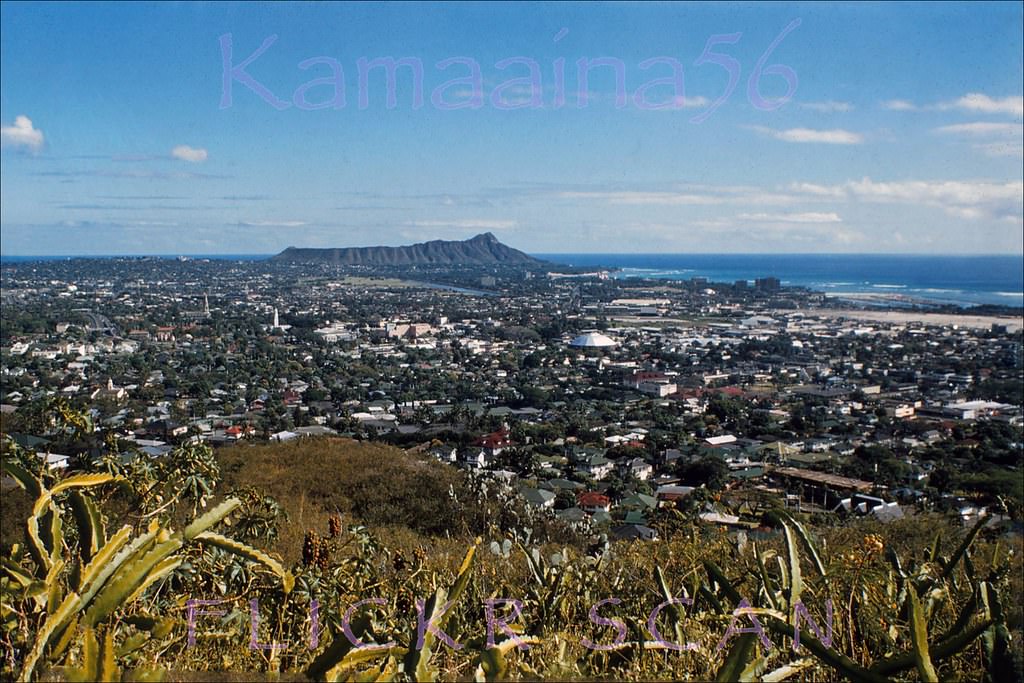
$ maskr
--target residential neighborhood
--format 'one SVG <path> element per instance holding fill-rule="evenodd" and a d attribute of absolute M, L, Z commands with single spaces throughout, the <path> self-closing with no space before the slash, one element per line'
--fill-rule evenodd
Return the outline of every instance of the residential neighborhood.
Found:
<path fill-rule="evenodd" d="M 93 421 L 130 446 L 121 457 L 165 457 L 176 444 L 194 440 L 219 447 L 239 442 L 341 437 L 386 443 L 512 483 L 526 503 L 583 530 L 603 529 L 622 537 L 656 538 L 651 522 L 667 509 L 695 509 L 702 522 L 733 529 L 758 527 L 761 512 L 777 505 L 825 516 L 872 515 L 883 521 L 934 508 L 970 518 L 985 510 L 1021 510 L 1023 366 L 1020 321 L 1007 316 L 985 326 L 971 317 L 930 324 L 928 312 L 895 321 L 871 317 L 871 307 L 798 288 L 782 288 L 775 279 L 721 283 L 610 278 L 607 273 L 546 272 L 540 267 L 422 268 L 422 281 L 384 268 L 199 259 L 120 259 L 5 264 L 3 271 L 2 408 L 5 438 L 37 449 L 52 467 L 65 467 L 72 456 L 52 447 L 53 435 L 31 429 L 33 406 L 55 398 L 87 410 Z"/>

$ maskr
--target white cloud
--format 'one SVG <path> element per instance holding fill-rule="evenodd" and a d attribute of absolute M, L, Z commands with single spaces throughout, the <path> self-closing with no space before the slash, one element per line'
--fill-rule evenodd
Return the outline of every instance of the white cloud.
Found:
<path fill-rule="evenodd" d="M 824 113 L 849 112 L 854 108 L 852 104 L 845 102 L 828 100 L 820 102 L 806 102 L 799 105 L 801 108 Z"/>
<path fill-rule="evenodd" d="M 919 106 L 908 100 L 898 99 L 889 100 L 881 103 L 883 108 L 895 111 L 922 111 L 933 110 L 946 111 L 956 109 L 965 111 L 992 114 L 1007 114 L 1019 118 L 1024 116 L 1024 96 L 1009 96 L 1001 98 L 993 98 L 980 93 L 970 93 L 956 100 L 935 104 Z"/>
<path fill-rule="evenodd" d="M 0 140 L 4 146 L 26 147 L 36 152 L 42 147 L 44 140 L 44 134 L 38 129 L 34 128 L 32 121 L 26 116 L 20 115 L 16 117 L 13 125 L 0 128 Z"/>
<path fill-rule="evenodd" d="M 974 122 L 951 125 L 935 128 L 936 133 L 959 135 L 971 138 L 987 138 L 986 141 L 971 145 L 974 149 L 981 152 L 990 157 L 1011 157 L 1024 158 L 1024 145 L 1022 141 L 1024 137 L 1024 125 L 1020 124 L 984 122 Z"/>
<path fill-rule="evenodd" d="M 1014 181 L 1005 182 L 944 180 L 881 182 L 866 178 L 829 186 L 806 183 L 792 183 L 789 187 L 790 191 L 818 198 L 828 197 L 840 200 L 844 199 L 870 203 L 913 205 L 938 208 L 950 215 L 969 220 L 988 219 L 1019 221 L 1024 209 L 1024 182 Z M 992 150 L 992 154 L 1001 153 L 1006 155 L 1019 154 L 1019 150 Z"/>
<path fill-rule="evenodd" d="M 683 236 L 690 241 L 695 233 L 713 240 L 724 240 L 769 246 L 784 244 L 788 247 L 798 244 L 813 245 L 831 244 L 844 246 L 864 241 L 867 237 L 861 232 L 840 227 L 833 222 L 802 223 L 772 220 L 770 214 L 740 214 L 734 217 L 691 221 L 684 225 L 653 223 L 634 223 L 627 226 L 630 231 L 642 231 L 646 238 L 653 234 L 666 237 Z"/>
<path fill-rule="evenodd" d="M 551 196 L 557 199 L 568 200 L 601 201 L 611 204 L 629 206 L 710 206 L 728 204 L 763 206 L 782 206 L 791 205 L 805 199 L 790 193 L 772 191 L 753 186 L 715 185 L 684 183 L 676 186 L 678 191 L 654 190 L 573 190 L 554 191 Z"/>
<path fill-rule="evenodd" d="M 760 133 L 781 141 L 797 143 L 817 143 L 851 145 L 863 143 L 863 138 L 861 134 L 841 129 L 825 130 L 819 130 L 804 128 L 798 128 L 783 130 L 778 130 L 754 125 L 753 129 Z"/>
<path fill-rule="evenodd" d="M 802 212 L 798 213 L 784 213 L 780 214 L 758 213 L 748 213 L 740 214 L 736 217 L 742 220 L 764 222 L 812 224 L 837 223 L 843 222 L 841 217 L 834 212 Z"/>
<path fill-rule="evenodd" d="M 968 219 L 989 218 L 1000 218 L 1020 215 L 1024 201 L 1024 182 L 942 181 L 905 181 L 886 183 L 875 182 L 866 177 L 861 180 L 849 182 L 845 185 L 853 196 L 869 202 L 918 204 L 942 208 L 949 214 Z"/>
<path fill-rule="evenodd" d="M 403 224 L 412 227 L 422 227 L 426 228 L 445 227 L 465 229 L 475 229 L 498 230 L 516 228 L 517 222 L 513 220 L 460 219 L 456 220 L 430 220 L 410 221 Z"/>
<path fill-rule="evenodd" d="M 993 98 L 980 93 L 970 93 L 953 102 L 941 106 L 941 108 L 957 108 L 975 112 L 1008 114 L 1018 117 L 1024 117 L 1024 96 L 1010 96 L 1002 98 Z"/>
<path fill-rule="evenodd" d="M 889 100 L 882 103 L 882 107 L 894 111 L 914 111 L 918 109 L 918 107 L 908 100 L 896 99 Z"/>
<path fill-rule="evenodd" d="M 173 148 L 170 155 L 174 158 L 192 163 L 198 163 L 206 161 L 208 156 L 207 150 L 203 148 L 194 148 L 187 145 L 180 145 Z"/>
<path fill-rule="evenodd" d="M 794 192 L 804 193 L 821 197 L 841 198 L 846 196 L 845 188 L 833 186 L 827 186 L 810 183 L 802 183 L 794 182 L 789 185 L 789 189 Z"/>
<path fill-rule="evenodd" d="M 1019 124 L 984 122 L 967 123 L 943 126 L 935 129 L 936 132 L 947 134 L 960 134 L 979 137 L 984 136 L 1009 136 L 1019 138 L 1024 137 L 1024 125 Z"/>
<path fill-rule="evenodd" d="M 246 227 L 300 227 L 308 224 L 304 221 L 287 220 L 283 221 L 267 220 L 265 221 L 240 221 L 238 225 Z"/>
<path fill-rule="evenodd" d="M 613 204 L 636 205 L 707 205 L 723 203 L 723 199 L 719 197 L 698 194 L 669 192 L 627 191 L 567 191 L 556 194 L 559 199 L 598 199 L 607 201 Z"/>
<path fill-rule="evenodd" d="M 1017 142 L 993 142 L 974 145 L 974 148 L 991 157 L 1002 157 L 1006 156 L 1024 159 L 1024 144 Z"/>

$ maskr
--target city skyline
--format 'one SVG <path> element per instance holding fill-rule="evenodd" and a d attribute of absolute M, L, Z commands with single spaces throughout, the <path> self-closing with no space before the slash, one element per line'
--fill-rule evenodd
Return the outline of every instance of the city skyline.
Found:
<path fill-rule="evenodd" d="M 149 5 L 3 3 L 0 114 L 2 133 L 0 212 L 4 255 L 275 253 L 285 248 L 399 245 L 492 232 L 503 242 L 531 253 L 614 252 L 747 253 L 1022 253 L 1022 195 L 1022 9 L 1019 4 L 867 5 L 445 5 Z M 395 88 L 388 94 L 380 58 L 397 59 Z M 739 69 L 728 97 L 730 71 Z"/>

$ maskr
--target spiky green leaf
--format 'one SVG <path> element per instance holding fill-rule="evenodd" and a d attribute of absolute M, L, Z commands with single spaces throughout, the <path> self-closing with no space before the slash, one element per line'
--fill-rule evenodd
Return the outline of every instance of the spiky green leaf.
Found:
<path fill-rule="evenodd" d="M 929 651 L 927 625 L 923 610 L 919 599 L 915 591 L 911 590 L 907 592 L 909 600 L 911 617 L 910 622 L 910 634 L 917 669 L 922 680 L 931 683 L 937 683 L 938 677 L 930 657 Z"/>
<path fill-rule="evenodd" d="M 716 673 L 715 682 L 730 683 L 743 680 L 751 680 L 742 678 L 743 673 L 754 654 L 756 650 L 757 636 L 752 633 L 743 633 L 734 643 L 721 666 Z"/>
<path fill-rule="evenodd" d="M 742 597 L 722 570 L 711 560 L 704 560 L 703 564 L 711 580 L 719 585 L 721 591 L 727 597 L 737 606 L 742 600 Z"/>
<path fill-rule="evenodd" d="M 185 528 L 183 535 L 185 541 L 191 541 L 198 535 L 220 522 L 241 505 L 241 501 L 236 498 L 229 498 L 207 512 L 195 520 Z"/>
<path fill-rule="evenodd" d="M 789 575 L 789 583 L 787 589 L 786 596 L 789 612 L 795 616 L 796 605 L 800 600 L 803 589 L 799 552 L 797 546 L 794 530 L 789 523 L 784 523 L 783 527 L 786 540 Z"/>
<path fill-rule="evenodd" d="M 290 592 L 294 586 L 295 580 L 294 576 L 284 568 L 280 562 L 264 552 L 248 545 L 216 533 L 207 531 L 196 535 L 195 540 L 205 545 L 213 546 L 262 565 L 268 568 L 281 579 L 286 594 Z"/>
<path fill-rule="evenodd" d="M 70 493 L 69 500 L 78 531 L 79 543 L 79 552 L 83 565 L 87 564 L 106 541 L 102 515 L 91 498 L 76 490 Z"/>
<path fill-rule="evenodd" d="M 58 609 L 44 621 L 36 634 L 32 648 L 26 657 L 19 677 L 20 681 L 28 681 L 32 679 L 35 668 L 54 635 L 59 630 L 63 630 L 81 607 L 81 597 L 76 593 L 72 592 L 67 594 Z"/>
<path fill-rule="evenodd" d="M 842 676 L 859 683 L 888 683 L 888 679 L 871 670 L 866 669 L 835 649 L 828 647 L 809 634 L 801 631 L 800 638 L 801 646 L 805 647 L 818 659 L 835 670 Z M 770 630 L 792 640 L 795 635 L 794 627 L 783 620 L 775 618 L 769 616 L 764 624 Z"/>
<path fill-rule="evenodd" d="M 43 491 L 44 487 L 40 479 L 24 468 L 12 461 L 4 461 L 2 464 L 2 470 L 8 474 L 33 498 L 38 498 Z"/>

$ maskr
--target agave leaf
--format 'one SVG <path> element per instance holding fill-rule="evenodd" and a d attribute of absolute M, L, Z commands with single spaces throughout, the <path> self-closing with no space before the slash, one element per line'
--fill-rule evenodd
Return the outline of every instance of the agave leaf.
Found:
<path fill-rule="evenodd" d="M 527 549 L 519 542 L 516 543 L 527 558 L 530 570 L 535 582 L 540 585 L 544 585 L 544 573 L 539 552 L 535 547 L 532 551 Z"/>
<path fill-rule="evenodd" d="M 714 593 L 705 585 L 701 584 L 698 588 L 698 593 L 717 614 L 721 615 L 725 613 L 725 609 Z"/>
<path fill-rule="evenodd" d="M 183 561 L 183 557 L 169 557 L 156 565 L 141 584 L 124 602 L 124 604 L 130 604 L 140 597 L 153 584 L 162 579 L 175 570 Z"/>
<path fill-rule="evenodd" d="M 782 512 L 783 516 L 794 529 L 798 537 L 812 561 L 816 571 L 827 581 L 827 574 L 819 553 L 816 544 L 804 526 L 790 514 L 787 512 Z"/>
<path fill-rule="evenodd" d="M 510 650 L 517 647 L 521 644 L 539 644 L 541 639 L 534 637 L 518 637 L 516 638 L 507 638 L 484 650 L 480 653 L 475 674 L 475 681 L 493 681 L 507 678 L 508 668 L 506 660 L 506 656 Z"/>
<path fill-rule="evenodd" d="M 70 493 L 69 500 L 78 531 L 79 541 L 79 552 L 83 565 L 87 564 L 106 541 L 102 515 L 91 499 L 77 490 Z"/>
<path fill-rule="evenodd" d="M 51 591 L 46 582 L 42 580 L 32 580 L 28 585 L 23 587 L 22 595 L 24 599 L 34 601 L 37 610 L 48 609 L 50 600 Z M 13 610 L 5 603 L 3 606 L 5 615 L 9 612 L 13 613 Z"/>
<path fill-rule="evenodd" d="M 124 657 L 134 652 L 147 643 L 151 639 L 151 635 L 146 632 L 136 632 L 125 639 L 122 643 L 116 650 L 116 656 L 119 658 Z"/>
<path fill-rule="evenodd" d="M 759 572 L 766 597 L 771 607 L 775 610 L 779 608 L 777 597 L 771 580 L 768 574 L 764 560 L 767 553 L 759 553 L 756 543 L 754 543 L 754 555 L 757 561 Z"/>
<path fill-rule="evenodd" d="M 475 552 L 482 539 L 477 538 L 474 544 L 469 548 L 465 557 L 460 567 L 459 572 L 454 583 L 448 592 L 449 600 L 453 603 L 458 601 L 467 586 L 472 574 L 471 567 Z M 440 625 L 447 621 L 449 613 L 446 613 L 441 619 Z"/>
<path fill-rule="evenodd" d="M 82 488 L 91 487 L 114 481 L 121 480 L 121 477 L 104 473 L 99 473 L 95 474 L 81 474 L 72 476 L 64 479 L 53 487 L 50 491 L 51 496 L 63 491 L 74 488 Z"/>
<path fill-rule="evenodd" d="M 789 611 L 795 614 L 795 605 L 799 602 L 803 587 L 800 563 L 799 553 L 793 530 L 788 523 L 784 523 L 783 526 L 786 539 L 789 573 L 789 585 L 786 597 Z"/>
<path fill-rule="evenodd" d="M 712 560 L 704 560 L 703 564 L 710 578 L 720 586 L 722 591 L 733 603 L 737 605 L 742 601 L 742 597 L 719 567 Z"/>
<path fill-rule="evenodd" d="M 832 668 L 842 676 L 859 683 L 887 683 L 888 679 L 874 671 L 866 669 L 838 651 L 826 646 L 809 634 L 801 632 L 800 637 L 801 645 L 806 647 L 815 657 Z M 768 617 L 765 623 L 768 629 L 785 637 L 793 639 L 795 635 L 794 627 L 780 619 Z"/>
<path fill-rule="evenodd" d="M 131 533 L 131 529 L 127 526 L 115 535 L 86 568 L 83 572 L 81 589 L 83 606 L 89 606 L 99 592 L 113 580 L 121 569 L 137 559 L 154 546 L 160 531 L 159 525 L 154 521 L 149 527 L 147 532 L 136 537 L 129 543 L 125 544 Z M 113 557 L 107 550 L 108 545 L 114 550 Z"/>
<path fill-rule="evenodd" d="M 778 567 L 781 579 L 781 587 L 783 591 L 789 591 L 790 579 L 788 568 L 786 563 L 781 556 L 776 555 L 775 559 Z"/>
<path fill-rule="evenodd" d="M 125 604 L 130 596 L 141 587 L 158 565 L 180 549 L 183 543 L 179 536 L 164 538 L 165 532 L 156 536 L 159 542 L 138 559 L 125 563 L 106 584 L 92 601 L 86 611 L 82 622 L 88 626 L 93 626 L 105 620 L 118 608 Z"/>
<path fill-rule="evenodd" d="M 885 553 L 887 558 L 892 566 L 895 573 L 902 579 L 906 579 L 907 576 L 903 567 L 900 559 L 893 548 L 891 546 L 886 548 Z"/>
<path fill-rule="evenodd" d="M 1003 618 L 1002 608 L 999 600 L 998 595 L 989 582 L 981 582 L 978 587 L 978 591 L 983 609 L 987 617 L 995 621 L 1001 621 Z"/>
<path fill-rule="evenodd" d="M 27 547 L 32 558 L 36 564 L 38 576 L 44 576 L 49 572 L 53 564 L 52 555 L 53 537 L 53 517 L 56 513 L 48 496 L 45 494 L 38 499 L 32 513 L 26 521 L 26 529 Z M 45 501 L 41 507 L 40 501 Z M 47 529 L 44 533 L 42 529 Z"/>
<path fill-rule="evenodd" d="M 79 587 L 86 602 L 91 599 L 90 588 L 98 589 L 114 570 L 119 566 L 118 555 L 130 537 L 132 529 L 129 525 L 125 525 L 112 537 L 102 547 L 94 556 L 92 560 L 82 571 Z M 141 544 L 145 539 L 145 535 L 135 540 Z"/>
<path fill-rule="evenodd" d="M 968 600 L 964 605 L 957 619 L 947 632 L 938 638 L 937 641 L 942 641 L 953 635 L 962 633 L 970 622 L 971 618 L 978 607 L 978 594 L 980 589 L 975 589 Z"/>
<path fill-rule="evenodd" d="M 334 636 L 329 646 L 315 658 L 306 669 L 306 676 L 313 680 L 324 680 L 327 673 L 353 649 L 353 645 L 344 634 L 339 633 Z M 370 619 L 368 615 L 362 614 L 352 620 L 351 629 L 357 640 L 361 640 L 370 628 Z"/>
<path fill-rule="evenodd" d="M 964 573 L 969 583 L 973 584 L 976 580 L 976 571 L 971 557 L 971 553 L 969 550 L 963 555 Z M 950 581 L 956 589 L 956 577 L 955 573 L 950 573 Z"/>
<path fill-rule="evenodd" d="M 478 538 L 468 550 L 455 581 L 449 591 L 439 587 L 424 606 L 425 623 L 434 623 L 442 632 L 452 610 L 470 581 L 472 561 L 477 547 L 482 539 Z M 405 657 L 404 663 L 405 671 L 412 674 L 415 680 L 435 680 L 438 672 L 429 664 L 435 639 L 434 634 L 428 629 L 423 635 L 422 647 L 417 647 L 419 640 L 418 630 L 414 631 L 410 639 L 410 647 Z M 446 613 L 438 614 L 439 610 L 445 605 L 447 600 L 452 606 Z"/>
<path fill-rule="evenodd" d="M 478 683 L 489 681 L 501 680 L 507 677 L 507 665 L 504 655 L 497 647 L 493 648 L 488 648 L 481 652 L 478 658 L 478 665 L 475 672 L 474 679 Z"/>
<path fill-rule="evenodd" d="M 50 661 L 59 661 L 60 657 L 74 638 L 76 634 L 78 623 L 77 613 L 71 620 L 58 640 L 48 654 Z"/>
<path fill-rule="evenodd" d="M 81 597 L 76 593 L 70 592 L 65 597 L 58 609 L 44 621 L 36 634 L 35 641 L 32 648 L 26 657 L 19 678 L 22 682 L 31 680 L 35 667 L 52 638 L 57 631 L 64 628 L 81 607 Z"/>
<path fill-rule="evenodd" d="M 280 562 L 264 552 L 246 544 L 213 532 L 206 531 L 196 535 L 194 539 L 205 545 L 211 545 L 254 562 L 261 564 L 269 569 L 282 580 L 285 593 L 290 593 L 294 586 L 295 580 L 294 576 L 284 568 Z"/>
<path fill-rule="evenodd" d="M 762 675 L 767 667 L 767 656 L 762 655 L 753 659 L 742 671 L 738 679 L 742 683 L 748 683 L 760 680 Z"/>
<path fill-rule="evenodd" d="M 50 564 L 54 565 L 58 563 L 63 553 L 64 546 L 63 539 L 63 530 L 62 519 L 56 506 L 51 506 L 49 511 L 44 518 L 43 535 L 43 539 L 49 551 L 49 556 Z"/>
<path fill-rule="evenodd" d="M 356 683 L 378 683 L 382 682 L 393 681 L 397 672 L 397 662 L 394 656 L 389 655 L 387 659 L 378 667 L 356 674 L 348 679 Z"/>
<path fill-rule="evenodd" d="M 660 566 L 655 566 L 655 576 L 663 599 L 665 602 L 674 600 L 673 595 L 666 581 Z M 686 619 L 681 604 L 675 603 L 670 604 L 670 614 L 672 615 L 674 624 L 681 623 Z"/>
<path fill-rule="evenodd" d="M 84 682 L 106 680 L 100 678 L 100 649 L 95 631 L 90 628 L 84 630 L 82 645 L 82 660 L 80 668 L 68 670 L 67 674 L 69 681 L 80 681 Z"/>
<path fill-rule="evenodd" d="M 65 561 L 58 559 L 56 563 L 52 566 L 45 580 L 45 584 L 47 587 L 47 597 L 46 601 L 47 613 L 52 615 L 60 605 L 62 598 L 62 585 L 59 577 L 65 566 Z"/>
<path fill-rule="evenodd" d="M 982 582 L 979 587 L 981 597 L 986 615 L 994 622 L 983 634 L 983 648 L 989 677 L 992 681 L 1011 680 L 1015 677 L 1013 657 L 1010 645 L 1011 637 L 1004 620 L 1002 608 L 997 592 L 988 582 Z"/>
<path fill-rule="evenodd" d="M 908 594 L 911 613 L 910 626 L 911 640 L 915 657 L 915 663 L 921 679 L 929 683 L 935 683 L 939 680 L 929 654 L 927 626 L 922 607 L 916 592 L 911 590 Z"/>
<path fill-rule="evenodd" d="M 930 655 L 933 662 L 940 661 L 957 654 L 963 650 L 986 631 L 994 622 L 989 618 L 966 628 L 962 633 L 952 635 L 948 638 L 937 642 L 934 646 L 930 647 Z M 870 667 L 871 672 L 884 676 L 913 668 L 916 664 L 916 655 L 912 652 L 878 662 Z M 805 636 L 801 634 L 802 642 Z"/>
<path fill-rule="evenodd" d="M 991 518 L 991 514 L 986 514 L 981 517 L 971 529 L 945 565 L 937 581 L 940 582 L 948 578 L 956 566 L 965 555 L 968 549 L 981 529 Z M 919 591 L 919 595 L 923 594 L 923 587 Z"/>
<path fill-rule="evenodd" d="M 98 669 L 98 676 L 96 680 L 101 681 L 118 681 L 121 677 L 121 673 L 120 668 L 116 665 L 114 649 L 114 636 L 113 629 L 109 629 L 103 636 Z"/>
<path fill-rule="evenodd" d="M 0 559 L 0 567 L 7 576 L 24 588 L 28 588 L 34 581 L 33 577 L 28 573 L 17 563 L 11 559 L 4 557 Z"/>
<path fill-rule="evenodd" d="M 38 498 L 44 489 L 44 487 L 40 479 L 21 466 L 11 461 L 6 461 L 2 463 L 2 470 L 8 474 L 33 498 Z"/>
<path fill-rule="evenodd" d="M 351 650 L 335 665 L 326 672 L 325 679 L 328 681 L 337 681 L 342 680 L 342 674 L 347 670 L 359 665 L 384 657 L 390 657 L 398 648 L 363 647 Z"/>
<path fill-rule="evenodd" d="M 463 593 L 471 577 L 472 560 L 481 539 L 477 538 L 473 545 L 469 548 L 450 591 L 439 587 L 425 605 L 423 614 L 426 623 L 434 623 L 439 630 L 443 631 L 452 609 Z M 405 671 L 412 674 L 415 680 L 436 680 L 437 672 L 429 663 L 435 639 L 434 634 L 428 629 L 424 634 L 421 648 L 416 648 L 419 638 L 418 630 L 414 632 L 410 640 L 411 644 L 404 661 Z M 443 607 L 447 600 L 453 606 L 443 614 L 438 614 L 438 610 Z"/>
<path fill-rule="evenodd" d="M 763 683 L 777 683 L 786 679 L 815 664 L 815 659 L 808 657 L 790 663 L 776 669 L 764 675 L 761 679 Z"/>
<path fill-rule="evenodd" d="M 942 536 L 941 532 L 937 532 L 930 551 L 929 561 L 934 562 L 938 560 L 940 551 L 941 541 Z"/>
<path fill-rule="evenodd" d="M 27 522 L 27 528 L 30 551 L 37 562 L 48 571 L 55 560 L 61 556 L 63 549 L 63 536 L 61 532 L 62 527 L 59 512 L 53 502 L 53 495 L 66 490 L 94 486 L 114 480 L 113 476 L 106 474 L 83 474 L 70 477 L 60 482 L 51 490 L 41 487 L 40 493 L 34 504 L 32 513 Z"/>
<path fill-rule="evenodd" d="M 743 633 L 734 643 L 721 666 L 716 673 L 715 682 L 730 682 L 745 680 L 749 682 L 750 678 L 741 678 L 756 650 L 757 635 L 753 633 Z"/>
<path fill-rule="evenodd" d="M 207 512 L 195 520 L 185 528 L 183 535 L 185 541 L 190 541 L 200 534 L 221 521 L 242 503 L 238 498 L 229 498 Z"/>
<path fill-rule="evenodd" d="M 410 646 L 404 660 L 404 668 L 416 681 L 431 680 L 436 680 L 437 671 L 431 667 L 429 662 L 435 638 L 434 634 L 428 629 L 423 633 L 422 643 L 419 642 L 419 631 L 415 628 L 410 637 Z M 435 592 L 424 605 L 423 614 L 425 623 L 436 623 L 439 629 L 443 630 L 442 619 L 437 616 L 438 610 L 444 605 L 447 595 L 444 588 L 438 587 Z"/>

